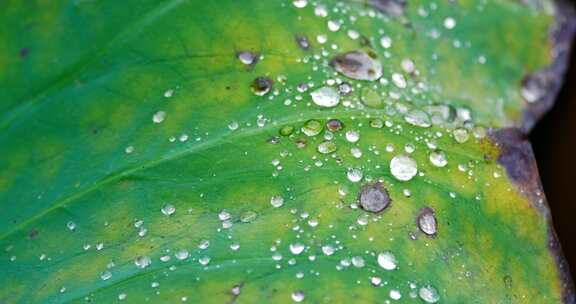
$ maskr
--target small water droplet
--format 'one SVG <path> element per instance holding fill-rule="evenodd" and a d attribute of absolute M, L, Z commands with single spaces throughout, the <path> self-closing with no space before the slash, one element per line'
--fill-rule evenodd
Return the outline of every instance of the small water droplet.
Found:
<path fill-rule="evenodd" d="M 292 2 L 295 7 L 298 8 L 303 8 L 307 6 L 308 2 L 307 0 L 293 0 Z"/>
<path fill-rule="evenodd" d="M 299 290 L 292 293 L 291 297 L 293 301 L 298 303 L 303 301 L 305 299 L 305 295 L 303 291 Z"/>
<path fill-rule="evenodd" d="M 183 249 L 177 251 L 174 256 L 179 260 L 184 260 L 188 258 L 189 256 L 189 252 L 187 250 Z"/>
<path fill-rule="evenodd" d="M 378 92 L 370 88 L 364 88 L 362 91 L 361 99 L 362 103 L 368 107 L 373 108 L 381 108 L 385 105 L 384 104 L 380 95 Z"/>
<path fill-rule="evenodd" d="M 211 260 L 212 259 L 208 256 L 204 256 L 198 259 L 198 260 L 201 265 L 205 266 L 209 264 Z"/>
<path fill-rule="evenodd" d="M 165 215 L 169 216 L 175 213 L 176 209 L 174 205 L 170 204 L 166 204 L 161 208 L 161 212 Z"/>
<path fill-rule="evenodd" d="M 380 40 L 380 44 L 383 48 L 387 49 L 391 47 L 392 43 L 392 39 L 391 38 L 387 36 L 382 36 Z"/>
<path fill-rule="evenodd" d="M 126 299 L 127 298 L 127 294 L 125 293 L 120 293 L 118 296 L 118 300 L 122 301 Z"/>
<path fill-rule="evenodd" d="M 70 221 L 66 223 L 66 225 L 69 230 L 71 231 L 75 231 L 77 226 L 76 225 L 74 222 Z"/>
<path fill-rule="evenodd" d="M 281 207 L 284 203 L 284 198 L 281 196 L 276 195 L 276 196 L 271 197 L 270 202 L 273 207 L 277 208 Z"/>
<path fill-rule="evenodd" d="M 235 130 L 238 129 L 239 125 L 238 122 L 234 121 L 232 121 L 228 124 L 228 128 L 231 130 Z"/>
<path fill-rule="evenodd" d="M 396 290 L 392 289 L 394 290 L 390 290 L 389 295 L 391 299 L 395 300 L 399 300 L 401 298 L 401 294 L 400 291 Z"/>
<path fill-rule="evenodd" d="M 360 137 L 360 135 L 358 131 L 354 130 L 350 130 L 346 132 L 345 136 L 347 141 L 351 143 L 354 143 L 358 141 Z"/>
<path fill-rule="evenodd" d="M 453 29 L 456 25 L 456 21 L 455 19 L 451 17 L 447 17 L 446 19 L 445 17 L 443 24 L 446 29 Z"/>
<path fill-rule="evenodd" d="M 396 87 L 401 88 L 401 89 L 406 88 L 407 84 L 407 82 L 405 78 L 402 74 L 396 73 L 395 72 L 392 76 L 392 81 Z"/>
<path fill-rule="evenodd" d="M 256 212 L 252 211 L 246 211 L 241 214 L 240 217 L 241 222 L 245 223 L 249 223 L 254 221 L 257 217 L 258 216 Z"/>
<path fill-rule="evenodd" d="M 334 254 L 335 250 L 333 246 L 329 245 L 324 245 L 326 246 L 322 246 L 322 251 L 325 255 L 330 256 L 333 254 Z"/>
<path fill-rule="evenodd" d="M 166 116 L 166 112 L 164 111 L 159 111 L 155 113 L 152 118 L 152 121 L 157 124 L 161 123 L 165 120 Z"/>
<path fill-rule="evenodd" d="M 469 134 L 467 130 L 463 128 L 458 128 L 453 131 L 453 136 L 455 140 L 459 143 L 465 143 L 469 138 Z"/>
<path fill-rule="evenodd" d="M 245 51 L 241 51 L 236 54 L 237 58 L 244 64 L 246 65 L 250 65 L 255 64 L 258 58 L 258 55 L 251 52 Z"/>
<path fill-rule="evenodd" d="M 424 233 L 430 236 L 434 236 L 437 232 L 437 222 L 434 211 L 430 208 L 423 208 L 420 213 L 420 214 L 417 219 L 418 228 Z"/>
<path fill-rule="evenodd" d="M 323 141 L 318 145 L 317 150 L 320 153 L 325 154 L 329 154 L 334 152 L 338 149 L 337 148 L 336 144 L 331 141 Z"/>
<path fill-rule="evenodd" d="M 365 266 L 365 263 L 364 259 L 360 256 L 353 256 L 351 260 L 353 266 L 357 268 L 361 268 Z"/>
<path fill-rule="evenodd" d="M 431 126 L 430 118 L 429 117 L 427 113 L 421 110 L 414 109 L 414 110 L 409 111 L 404 117 L 405 121 L 412 125 L 420 127 L 427 128 Z"/>
<path fill-rule="evenodd" d="M 267 77 L 261 76 L 262 77 L 257 77 L 252 83 L 251 88 L 254 94 L 259 95 L 257 96 L 262 96 L 266 94 L 271 90 L 273 83 L 271 79 Z"/>
<path fill-rule="evenodd" d="M 102 272 L 100 276 L 101 280 L 105 281 L 111 278 L 112 277 L 112 273 L 110 271 L 106 270 L 107 271 Z"/>

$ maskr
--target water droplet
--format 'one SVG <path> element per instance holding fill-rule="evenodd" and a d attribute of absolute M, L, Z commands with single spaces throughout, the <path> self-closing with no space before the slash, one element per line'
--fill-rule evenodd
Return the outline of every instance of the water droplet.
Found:
<path fill-rule="evenodd" d="M 201 265 L 205 266 L 209 264 L 211 260 L 212 259 L 208 256 L 204 256 L 198 259 L 198 260 Z"/>
<path fill-rule="evenodd" d="M 255 95 L 262 96 L 266 94 L 271 90 L 272 86 L 273 83 L 271 79 L 267 77 L 261 76 L 262 77 L 257 77 L 252 83 L 251 88 Z"/>
<path fill-rule="evenodd" d="M 161 208 L 161 212 L 165 215 L 169 216 L 175 213 L 176 209 L 174 205 L 170 204 L 166 204 Z"/>
<path fill-rule="evenodd" d="M 75 231 L 76 227 L 77 227 L 75 223 L 71 221 L 68 221 L 66 225 L 69 230 L 71 231 Z"/>
<path fill-rule="evenodd" d="M 403 59 L 401 62 L 401 66 L 403 70 L 407 73 L 411 74 L 414 73 L 415 69 L 415 65 L 413 61 L 410 59 Z"/>
<path fill-rule="evenodd" d="M 337 119 L 330 119 L 326 124 L 327 129 L 332 132 L 336 132 L 342 130 L 344 126 L 342 122 L 343 121 L 341 121 Z"/>
<path fill-rule="evenodd" d="M 122 301 L 126 299 L 127 298 L 127 294 L 125 293 L 120 293 L 118 296 L 118 300 Z"/>
<path fill-rule="evenodd" d="M 402 74 L 396 73 L 395 72 L 392 76 L 392 81 L 396 87 L 401 88 L 401 89 L 406 88 L 407 84 L 407 82 L 405 78 Z"/>
<path fill-rule="evenodd" d="M 235 130 L 238 129 L 239 125 L 238 122 L 234 121 L 233 121 L 228 124 L 228 128 L 231 130 Z"/>
<path fill-rule="evenodd" d="M 333 254 L 334 254 L 335 250 L 331 245 L 324 245 L 326 246 L 322 246 L 322 251 L 325 255 L 330 256 Z"/>
<path fill-rule="evenodd" d="M 347 178 L 352 182 L 359 182 L 363 177 L 363 173 L 361 169 L 355 168 L 349 168 L 347 172 Z"/>
<path fill-rule="evenodd" d="M 258 55 L 251 52 L 245 51 L 241 51 L 236 54 L 237 58 L 244 64 L 246 65 L 250 65 L 255 64 L 258 58 Z"/>
<path fill-rule="evenodd" d="M 396 290 L 392 289 L 394 290 L 390 290 L 389 295 L 391 299 L 395 300 L 399 300 L 401 298 L 401 294 L 400 291 Z"/>
<path fill-rule="evenodd" d="M 456 22 L 454 18 L 450 17 L 446 17 L 448 18 L 445 18 L 443 24 L 446 29 L 452 29 L 456 26 Z"/>
<path fill-rule="evenodd" d="M 431 152 L 429 156 L 429 159 L 432 164 L 433 165 L 437 167 L 444 167 L 447 165 L 447 161 L 446 156 L 444 152 L 439 150 L 437 150 L 432 152 Z"/>
<path fill-rule="evenodd" d="M 189 252 L 187 250 L 183 249 L 177 251 L 174 256 L 179 260 L 184 260 L 188 258 L 189 256 Z"/>
<path fill-rule="evenodd" d="M 308 50 L 310 47 L 310 42 L 308 38 L 304 36 L 296 36 L 296 41 L 299 47 L 304 50 Z"/>
<path fill-rule="evenodd" d="M 198 246 L 199 249 L 204 250 L 208 248 L 210 244 L 210 241 L 208 240 L 201 240 Z"/>
<path fill-rule="evenodd" d="M 166 112 L 164 111 L 159 111 L 155 113 L 152 118 L 152 121 L 157 124 L 161 123 L 165 120 L 166 116 Z"/>
<path fill-rule="evenodd" d="M 379 254 L 378 253 L 377 261 L 379 266 L 386 270 L 392 270 L 396 269 L 397 265 L 397 261 L 394 255 L 390 252 L 383 252 Z"/>
<path fill-rule="evenodd" d="M 393 158 L 390 163 L 390 169 L 393 176 L 397 179 L 401 181 L 408 181 L 412 179 L 417 173 L 417 164 L 415 160 L 407 156 L 403 155 L 398 155 Z"/>
<path fill-rule="evenodd" d="M 427 235 L 432 236 L 436 234 L 437 232 L 437 222 L 434 211 L 430 208 L 423 208 L 420 213 L 420 214 L 417 219 L 418 228 L 424 233 Z"/>
<path fill-rule="evenodd" d="M 458 128 L 453 131 L 453 136 L 455 140 L 459 143 L 465 143 L 469 138 L 469 134 L 467 130 L 463 128 Z"/>
<path fill-rule="evenodd" d="M 349 95 L 353 90 L 353 89 L 352 85 L 346 82 L 342 82 L 342 83 L 338 85 L 338 89 L 341 94 L 344 95 Z"/>
<path fill-rule="evenodd" d="M 135 149 L 134 146 L 127 146 L 125 149 L 125 153 L 128 154 L 129 154 L 133 153 Z"/>
<path fill-rule="evenodd" d="M 257 217 L 258 216 L 256 212 L 252 211 L 245 211 L 247 212 L 243 212 L 240 217 L 241 222 L 245 223 L 249 223 L 254 221 Z"/>
<path fill-rule="evenodd" d="M 281 196 L 276 195 L 271 198 L 270 202 L 273 207 L 277 208 L 281 207 L 284 203 L 284 198 Z"/>
<path fill-rule="evenodd" d="M 320 143 L 317 148 L 318 152 L 322 153 L 323 154 L 327 154 L 335 152 L 337 149 L 337 148 L 336 144 L 331 141 L 324 141 Z"/>
<path fill-rule="evenodd" d="M 360 136 L 359 132 L 354 130 L 348 130 L 345 135 L 346 139 L 348 142 L 353 143 L 357 142 L 359 140 Z"/>
<path fill-rule="evenodd" d="M 340 100 L 340 96 L 337 90 L 331 87 L 322 87 L 310 93 L 313 101 L 316 105 L 323 107 L 332 107 L 337 106 Z"/>
<path fill-rule="evenodd" d="M 454 121 L 457 115 L 456 110 L 453 106 L 449 105 L 430 105 L 423 108 L 430 115 L 432 124 L 439 125 L 446 123 L 450 123 Z"/>
<path fill-rule="evenodd" d="M 290 136 L 294 131 L 294 127 L 290 125 L 284 125 L 286 126 L 281 127 L 279 131 L 279 134 L 282 136 Z"/>
<path fill-rule="evenodd" d="M 292 254 L 297 255 L 301 254 L 304 251 L 305 247 L 302 243 L 293 243 L 295 244 L 290 244 L 289 247 Z"/>
<path fill-rule="evenodd" d="M 151 261 L 150 257 L 146 256 L 140 256 L 136 258 L 134 262 L 136 266 L 143 269 L 151 265 Z"/>
<path fill-rule="evenodd" d="M 297 302 L 302 302 L 304 300 L 305 296 L 304 292 L 300 290 L 299 290 L 292 293 L 291 297 L 293 301 L 299 303 Z"/>
<path fill-rule="evenodd" d="M 327 23 L 328 29 L 333 32 L 335 32 L 339 30 L 341 26 L 341 23 L 339 21 L 335 20 L 329 20 Z"/>
<path fill-rule="evenodd" d="M 370 281 L 372 285 L 377 286 L 378 286 L 382 283 L 382 279 L 379 277 L 373 276 L 375 277 L 371 277 Z"/>
<path fill-rule="evenodd" d="M 423 300 L 428 303 L 434 303 L 438 302 L 440 298 L 438 292 L 435 288 L 430 285 L 425 285 L 419 289 L 419 297 Z"/>
<path fill-rule="evenodd" d="M 380 40 L 380 44 L 383 48 L 387 49 L 391 47 L 392 43 L 392 39 L 391 38 L 387 36 L 382 36 Z"/>
<path fill-rule="evenodd" d="M 360 148 L 356 147 L 352 147 L 350 151 L 353 157 L 358 158 L 360 158 L 362 156 L 362 152 Z"/>
<path fill-rule="evenodd" d="M 321 122 L 317 120 L 312 119 L 307 121 L 306 121 L 301 129 L 301 130 L 305 135 L 310 136 L 315 136 L 319 134 L 323 129 L 323 126 Z"/>
<path fill-rule="evenodd" d="M 360 256 L 355 256 L 351 258 L 352 264 L 352 265 L 357 268 L 361 268 L 365 266 L 365 262 L 363 258 Z"/>
<path fill-rule="evenodd" d="M 412 125 L 420 127 L 427 128 L 431 126 L 431 123 L 429 117 L 427 113 L 421 110 L 414 109 L 414 110 L 409 111 L 404 117 L 405 121 Z"/>
<path fill-rule="evenodd" d="M 347 77 L 358 80 L 362 80 L 375 81 L 382 77 L 382 66 L 374 52 L 366 52 L 359 50 L 354 51 L 343 53 L 336 56 L 330 61 L 330 65 L 333 66 L 336 71 Z"/>
<path fill-rule="evenodd" d="M 292 2 L 295 7 L 298 8 L 303 8 L 307 6 L 308 2 L 307 0 L 293 0 Z"/>
<path fill-rule="evenodd" d="M 376 213 L 380 212 L 389 206 L 391 200 L 388 193 L 386 189 L 384 189 L 382 183 L 376 183 L 376 184 L 364 186 L 361 191 L 359 197 L 360 207 L 364 210 L 370 212 Z"/>
<path fill-rule="evenodd" d="M 218 217 L 220 221 L 224 221 L 230 219 L 231 217 L 230 213 L 225 210 L 221 210 L 223 211 L 219 212 Z"/>
<path fill-rule="evenodd" d="M 105 281 L 111 278 L 112 277 L 112 273 L 110 271 L 106 270 L 107 271 L 102 272 L 100 276 L 100 278 L 104 281 Z"/>
<path fill-rule="evenodd" d="M 369 88 L 364 88 L 362 91 L 361 99 L 362 103 L 368 107 L 373 108 L 381 108 L 385 105 L 384 104 L 378 92 Z"/>

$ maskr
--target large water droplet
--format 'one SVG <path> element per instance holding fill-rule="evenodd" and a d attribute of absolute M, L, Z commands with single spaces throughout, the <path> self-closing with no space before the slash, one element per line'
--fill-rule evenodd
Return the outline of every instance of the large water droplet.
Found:
<path fill-rule="evenodd" d="M 304 251 L 305 247 L 302 243 L 292 243 L 294 244 L 290 244 L 289 247 L 292 254 L 297 255 L 301 254 Z"/>
<path fill-rule="evenodd" d="M 397 261 L 394 255 L 390 252 L 383 252 L 379 254 L 378 253 L 377 261 L 379 266 L 386 270 L 392 270 L 396 269 L 397 265 Z"/>
<path fill-rule="evenodd" d="M 273 207 L 277 208 L 281 207 L 284 203 L 284 198 L 281 196 L 276 195 L 271 198 L 270 202 Z"/>
<path fill-rule="evenodd" d="M 379 79 L 382 75 L 382 66 L 375 53 L 357 50 L 354 51 L 343 53 L 336 56 L 330 61 L 330 65 L 333 66 L 336 71 L 347 77 L 358 80 L 363 80 L 374 81 Z"/>
<path fill-rule="evenodd" d="M 408 181 L 412 179 L 417 173 L 417 164 L 415 160 L 407 156 L 403 155 L 398 155 L 393 158 L 390 163 L 390 170 L 393 176 L 397 179 L 401 181 Z"/>
<path fill-rule="evenodd" d="M 331 141 L 323 141 L 323 142 L 319 144 L 317 148 L 318 152 L 322 153 L 323 154 L 327 154 L 335 152 L 337 149 L 337 148 L 336 144 Z"/>
<path fill-rule="evenodd" d="M 431 126 L 431 123 L 429 117 L 427 113 L 421 110 L 414 109 L 414 110 L 409 111 L 404 117 L 405 121 L 412 125 L 420 127 L 427 128 Z"/>
<path fill-rule="evenodd" d="M 438 302 L 440 298 L 438 292 L 433 286 L 429 285 L 424 285 L 426 286 L 421 287 L 418 294 L 421 299 L 428 303 L 434 303 Z"/>
<path fill-rule="evenodd" d="M 312 119 L 307 121 L 306 121 L 301 129 L 301 130 L 305 135 L 310 136 L 315 136 L 319 134 L 323 129 L 323 126 L 321 122 L 317 120 Z"/>
<path fill-rule="evenodd" d="M 134 262 L 137 267 L 142 268 L 142 269 L 147 267 L 150 266 L 151 262 L 151 261 L 150 257 L 146 256 L 140 256 L 136 258 Z"/>
<path fill-rule="evenodd" d="M 339 104 L 340 96 L 338 92 L 335 88 L 329 87 L 322 87 L 310 93 L 313 101 L 316 105 L 323 107 L 333 107 Z"/>
<path fill-rule="evenodd" d="M 305 297 L 305 295 L 303 291 L 299 290 L 292 293 L 291 297 L 293 301 L 298 303 L 303 301 Z"/>
<path fill-rule="evenodd" d="M 367 211 L 376 213 L 380 212 L 386 208 L 390 203 L 390 198 L 387 191 L 383 187 L 382 183 L 377 183 L 372 185 L 366 185 L 361 191 L 359 197 L 360 205 L 362 209 Z"/>
<path fill-rule="evenodd" d="M 439 150 L 437 150 L 432 152 L 431 152 L 429 156 L 429 159 L 432 164 L 433 165 L 437 167 L 444 167 L 447 165 L 447 161 L 446 156 L 444 152 Z"/>
<path fill-rule="evenodd" d="M 436 234 L 437 232 L 437 222 L 434 211 L 430 208 L 423 208 L 420 214 L 417 219 L 417 223 L 420 230 L 427 235 L 432 236 Z"/>

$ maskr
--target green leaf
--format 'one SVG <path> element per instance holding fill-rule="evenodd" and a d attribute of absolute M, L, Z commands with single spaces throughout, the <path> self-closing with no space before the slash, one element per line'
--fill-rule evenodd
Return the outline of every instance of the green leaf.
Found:
<path fill-rule="evenodd" d="M 551 101 L 558 86 L 573 28 L 572 17 L 549 1 L 473 0 L 431 2 L 424 0 L 290 1 L 228 0 L 24 1 L 7 0 L 0 15 L 0 303 L 164 302 L 221 303 L 323 303 L 439 302 L 446 303 L 553 303 L 574 301 L 571 282 L 553 232 L 529 144 L 522 137 Z"/>

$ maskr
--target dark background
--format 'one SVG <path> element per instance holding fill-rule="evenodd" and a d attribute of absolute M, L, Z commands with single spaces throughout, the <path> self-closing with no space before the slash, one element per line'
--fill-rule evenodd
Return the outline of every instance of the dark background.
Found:
<path fill-rule="evenodd" d="M 574 49 L 576 46 L 573 42 L 572 49 L 571 62 L 562 88 L 554 106 L 537 124 L 530 135 L 542 182 L 551 210 L 555 228 L 559 238 L 566 258 L 571 268 L 572 277 L 576 279 L 576 239 L 573 235 L 576 231 L 576 205 L 574 197 L 576 197 L 576 58 Z M 573 5 L 575 6 L 576 0 L 572 0 Z"/>

